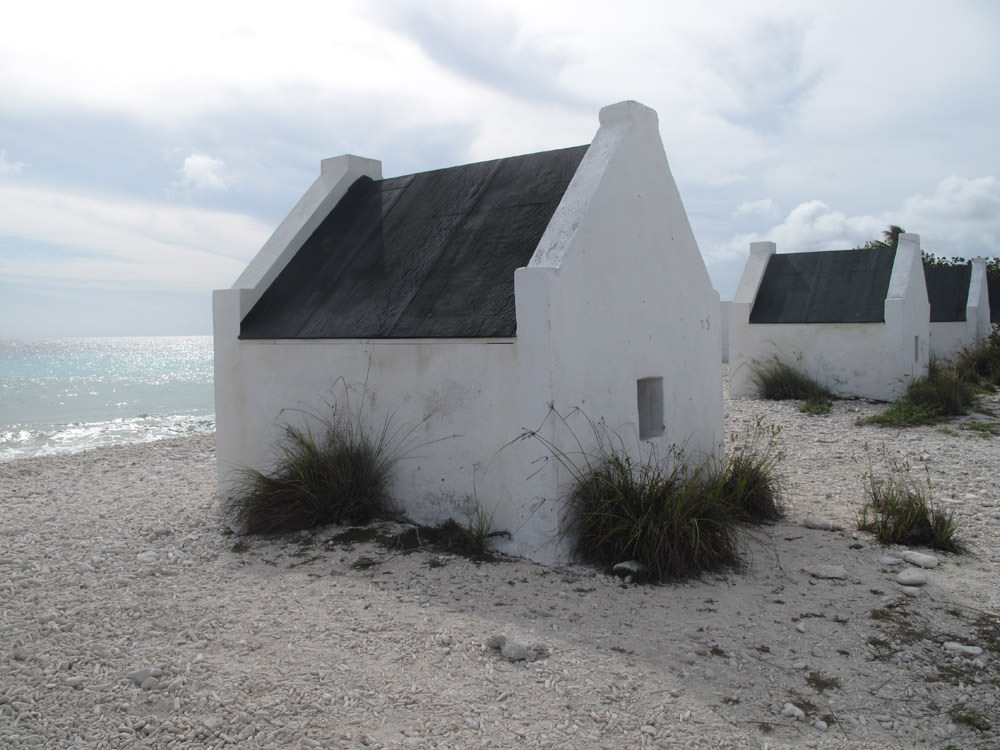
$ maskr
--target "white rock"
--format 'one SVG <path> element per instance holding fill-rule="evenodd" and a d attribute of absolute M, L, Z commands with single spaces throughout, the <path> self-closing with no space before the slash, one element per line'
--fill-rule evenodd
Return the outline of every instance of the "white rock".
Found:
<path fill-rule="evenodd" d="M 879 560 L 880 564 L 888 566 L 896 566 L 902 564 L 903 560 L 897 557 L 892 556 L 888 555 L 884 555 Z"/>
<path fill-rule="evenodd" d="M 980 656 L 983 652 L 982 647 L 970 646 L 950 641 L 944 643 L 942 647 L 951 652 L 969 656 Z"/>
<path fill-rule="evenodd" d="M 530 654 L 529 648 L 527 644 L 521 643 L 514 641 L 508 640 L 501 646 L 500 651 L 501 656 L 508 661 L 514 662 L 527 660 Z"/>
<path fill-rule="evenodd" d="M 901 558 L 912 565 L 928 569 L 938 566 L 938 558 L 932 555 L 915 551 L 907 550 L 900 554 Z"/>
<path fill-rule="evenodd" d="M 901 585 L 900 589 L 904 595 L 915 598 L 920 595 L 921 590 L 919 587 L 906 585 Z"/>
<path fill-rule="evenodd" d="M 846 569 L 841 565 L 835 565 L 829 564 L 827 565 L 819 565 L 810 570 L 809 573 L 812 577 L 823 579 L 843 579 L 847 577 Z"/>
<path fill-rule="evenodd" d="M 151 564 L 157 562 L 157 553 L 154 551 L 146 551 L 140 553 L 136 555 L 137 562 L 144 564 Z"/>
<path fill-rule="evenodd" d="M 141 669 L 133 671 L 127 674 L 127 678 L 131 680 L 138 685 L 141 685 L 143 682 L 151 677 L 151 670 L 147 668 L 148 669 Z"/>
<path fill-rule="evenodd" d="M 797 720 L 801 720 L 805 718 L 805 714 L 803 710 L 791 703 L 786 702 L 783 707 L 780 715 Z"/>
<path fill-rule="evenodd" d="M 834 530 L 835 528 L 834 524 L 827 519 L 820 516 L 808 516 L 803 520 L 802 525 L 807 528 L 818 530 Z"/>
<path fill-rule="evenodd" d="M 820 731 L 827 731 L 828 727 L 827 723 L 822 720 L 818 720 L 814 722 L 813 727 Z"/>
<path fill-rule="evenodd" d="M 501 656 L 508 661 L 514 662 L 519 661 L 536 661 L 548 656 L 548 649 L 542 643 L 530 643 L 515 641 L 503 635 L 495 635 L 488 638 L 487 647 L 499 650 Z"/>
<path fill-rule="evenodd" d="M 924 586 L 927 582 L 926 575 L 920 570 L 916 568 L 906 568 L 898 573 L 896 577 L 897 582 L 903 586 Z"/>
<path fill-rule="evenodd" d="M 613 566 L 613 571 L 618 574 L 639 574 L 644 570 L 644 566 L 640 562 L 633 560 L 628 560 L 620 562 Z"/>

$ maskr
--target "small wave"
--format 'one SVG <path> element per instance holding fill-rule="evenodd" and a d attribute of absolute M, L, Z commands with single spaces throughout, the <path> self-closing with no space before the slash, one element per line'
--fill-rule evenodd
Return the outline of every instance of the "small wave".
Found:
<path fill-rule="evenodd" d="M 0 431 L 0 462 L 24 458 L 81 452 L 95 448 L 124 444 L 144 443 L 169 438 L 211 433 L 215 431 L 215 414 L 199 415 L 183 414 L 160 416 L 143 415 L 131 418 L 120 418 L 97 422 L 83 422 L 65 425 L 15 425 Z"/>

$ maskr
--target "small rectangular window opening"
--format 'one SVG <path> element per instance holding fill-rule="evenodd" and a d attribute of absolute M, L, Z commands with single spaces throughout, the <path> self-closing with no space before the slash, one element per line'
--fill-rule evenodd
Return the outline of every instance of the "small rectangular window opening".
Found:
<path fill-rule="evenodd" d="M 918 362 L 920 358 L 919 355 L 919 335 L 914 336 L 914 362 Z"/>
<path fill-rule="evenodd" d="M 637 379 L 637 394 L 639 425 L 639 436 L 640 440 L 652 439 L 663 435 L 665 429 L 663 407 L 663 377 L 658 377 Z"/>

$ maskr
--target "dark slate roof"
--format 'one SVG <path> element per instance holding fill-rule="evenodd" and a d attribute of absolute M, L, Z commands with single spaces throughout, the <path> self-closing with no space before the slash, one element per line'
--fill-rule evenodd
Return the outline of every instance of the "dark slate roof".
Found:
<path fill-rule="evenodd" d="M 966 321 L 966 314 L 971 276 L 971 265 L 959 266 L 924 266 L 928 298 L 930 303 L 930 323 Z"/>
<path fill-rule="evenodd" d="M 514 270 L 527 264 L 588 147 L 578 147 L 496 160 L 374 181 L 365 177 L 356 181 L 248 313 L 241 324 L 241 339 L 506 337 L 515 335 Z"/>
<path fill-rule="evenodd" d="M 989 305 L 990 303 L 990 317 L 991 323 L 995 323 L 1000 324 L 1000 277 L 987 278 Z"/>
<path fill-rule="evenodd" d="M 803 323 L 865 323 L 884 322 L 884 303 L 889 285 L 895 253 L 890 247 L 849 250 L 776 254 L 770 257 L 749 318 L 750 324 Z"/>

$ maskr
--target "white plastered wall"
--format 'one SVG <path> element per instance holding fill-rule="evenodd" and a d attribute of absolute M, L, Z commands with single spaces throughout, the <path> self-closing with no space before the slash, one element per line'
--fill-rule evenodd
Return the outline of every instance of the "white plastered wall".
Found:
<path fill-rule="evenodd" d="M 682 446 L 692 458 L 714 453 L 723 440 L 720 306 L 690 227 L 659 136 L 656 112 L 635 102 L 623 102 L 601 110 L 601 126 L 528 266 L 515 272 L 519 345 L 527 379 L 544 387 L 541 406 L 550 403 L 569 425 L 553 417 L 544 423 L 543 437 L 570 454 L 578 438 L 589 449 L 595 444 L 589 422 L 597 423 L 636 456 L 654 451 L 663 457 L 672 445 Z M 647 378 L 663 378 L 663 435 L 640 442 L 638 430 L 637 380 Z M 539 406 L 522 400 L 515 405 L 521 425 L 538 425 Z M 568 478 L 557 462 L 549 462 L 550 486 L 564 487 Z M 537 533 L 546 534 L 553 519 L 547 516 L 537 527 Z"/>
<path fill-rule="evenodd" d="M 722 360 L 725 364 L 729 362 L 729 326 L 731 301 L 720 301 L 721 310 L 720 314 L 721 320 L 721 338 Z"/>
<path fill-rule="evenodd" d="M 884 323 L 800 324 L 749 324 L 749 317 L 768 259 L 775 251 L 774 243 L 754 243 L 730 310 L 730 394 L 735 397 L 754 397 L 758 395 L 753 380 L 754 368 L 777 357 L 825 385 L 838 396 L 893 400 L 902 394 L 913 379 L 926 373 L 929 355 L 929 310 L 920 252 L 919 236 L 912 234 L 901 234 L 897 249 L 884 308 Z"/>
<path fill-rule="evenodd" d="M 547 563 L 567 559 L 569 548 L 561 533 L 567 475 L 553 455 L 553 446 L 573 458 L 578 437 L 586 448 L 594 447 L 588 420 L 605 425 L 635 455 L 681 443 L 693 454 L 713 453 L 723 440 L 719 306 L 686 217 L 660 141 L 656 113 L 633 101 L 603 108 L 600 128 L 528 266 L 515 272 L 517 337 L 506 339 L 239 341 L 239 322 L 249 308 L 247 290 L 237 287 L 215 293 L 217 443 L 221 495 L 227 496 L 235 469 L 246 466 L 266 468 L 285 424 L 328 411 L 323 402 L 364 406 L 365 422 L 377 428 L 388 418 L 409 437 L 394 472 L 393 496 L 403 512 L 420 523 L 462 517 L 469 499 L 493 517 L 493 527 L 513 533 L 507 551 Z M 638 440 L 637 379 L 663 377 L 663 435 L 650 440 Z M 273 279 L 275 274 L 259 269 L 248 278 Z M 271 254 L 283 264 L 292 255 L 278 251 Z"/>
<path fill-rule="evenodd" d="M 930 336 L 931 356 L 936 359 L 946 360 L 954 358 L 963 348 L 973 347 L 990 334 L 990 310 L 988 292 L 986 262 L 984 258 L 975 258 L 972 262 L 972 269 L 966 308 L 966 321 L 930 323 Z"/>

